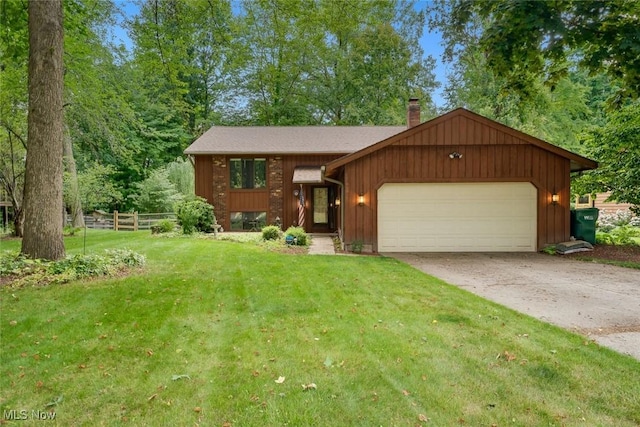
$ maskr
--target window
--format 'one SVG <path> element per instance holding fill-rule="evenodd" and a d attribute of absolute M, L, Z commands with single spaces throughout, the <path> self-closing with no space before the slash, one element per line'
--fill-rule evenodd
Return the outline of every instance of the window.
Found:
<path fill-rule="evenodd" d="M 234 189 L 247 189 L 266 188 L 266 159 L 261 158 L 251 159 L 242 159 L 237 158 L 233 159 L 230 159 L 230 186 Z"/>
<path fill-rule="evenodd" d="M 592 195 L 581 195 L 576 197 L 575 203 L 575 207 L 578 208 L 593 207 L 593 200 L 591 196 Z"/>
<path fill-rule="evenodd" d="M 266 212 L 231 212 L 230 218 L 231 222 L 231 231 L 260 231 L 266 224 Z"/>
<path fill-rule="evenodd" d="M 317 187 L 313 189 L 313 220 L 314 224 L 328 224 L 328 187 Z"/>

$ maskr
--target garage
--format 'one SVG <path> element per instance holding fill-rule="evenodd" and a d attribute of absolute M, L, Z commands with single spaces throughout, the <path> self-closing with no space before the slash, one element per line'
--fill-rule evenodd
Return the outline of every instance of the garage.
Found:
<path fill-rule="evenodd" d="M 385 183 L 377 191 L 378 231 L 378 252 L 525 252 L 536 251 L 537 229 L 537 190 L 530 182 L 486 182 L 482 183 Z"/>

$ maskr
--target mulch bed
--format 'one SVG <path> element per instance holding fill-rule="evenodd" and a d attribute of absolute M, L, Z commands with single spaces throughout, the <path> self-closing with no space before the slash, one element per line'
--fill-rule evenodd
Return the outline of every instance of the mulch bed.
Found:
<path fill-rule="evenodd" d="M 575 253 L 563 256 L 578 258 L 593 258 L 617 261 L 637 262 L 640 263 L 640 246 L 627 245 L 625 246 L 603 245 L 594 245 L 593 251 Z"/>

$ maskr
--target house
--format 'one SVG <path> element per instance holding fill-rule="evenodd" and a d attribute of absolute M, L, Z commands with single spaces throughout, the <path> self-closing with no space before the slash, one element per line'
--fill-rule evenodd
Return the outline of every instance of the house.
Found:
<path fill-rule="evenodd" d="M 338 232 L 348 248 L 353 242 L 372 252 L 451 251 L 535 251 L 570 238 L 570 173 L 597 168 L 595 162 L 461 108 L 420 124 L 417 99 L 409 102 L 407 127 L 366 126 L 352 127 L 213 127 L 184 151 L 194 159 L 196 193 L 214 205 L 218 222 L 227 230 L 258 230 L 264 224 L 300 225 L 310 233 Z"/>
<path fill-rule="evenodd" d="M 614 201 L 608 201 L 608 199 L 611 195 L 611 191 L 602 193 L 595 194 L 595 196 L 587 195 L 576 196 L 575 201 L 575 208 L 590 208 L 594 207 L 599 209 L 602 212 L 610 213 L 623 212 L 629 212 L 632 205 L 628 203 L 622 203 Z"/>

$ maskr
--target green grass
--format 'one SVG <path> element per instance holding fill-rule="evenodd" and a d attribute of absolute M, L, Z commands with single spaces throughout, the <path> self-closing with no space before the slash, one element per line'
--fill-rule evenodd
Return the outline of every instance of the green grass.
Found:
<path fill-rule="evenodd" d="M 50 287 L 0 290 L 0 405 L 3 410 L 44 410 L 47 403 L 63 399 L 53 406 L 58 425 L 199 425 L 216 426 L 327 425 L 395 425 L 636 426 L 640 424 L 640 363 L 575 335 L 492 303 L 433 278 L 392 259 L 377 257 L 283 255 L 254 244 L 181 237 L 152 237 L 146 232 L 92 231 L 87 238 L 88 254 L 115 247 L 132 249 L 147 256 L 147 267 L 128 277 L 80 282 Z M 66 239 L 68 253 L 82 252 L 82 235 Z M 19 241 L 2 241 L 2 249 L 18 248 Z M 43 425 L 30 419 L 15 425 Z M 316 384 L 305 392 L 302 385 Z"/>

